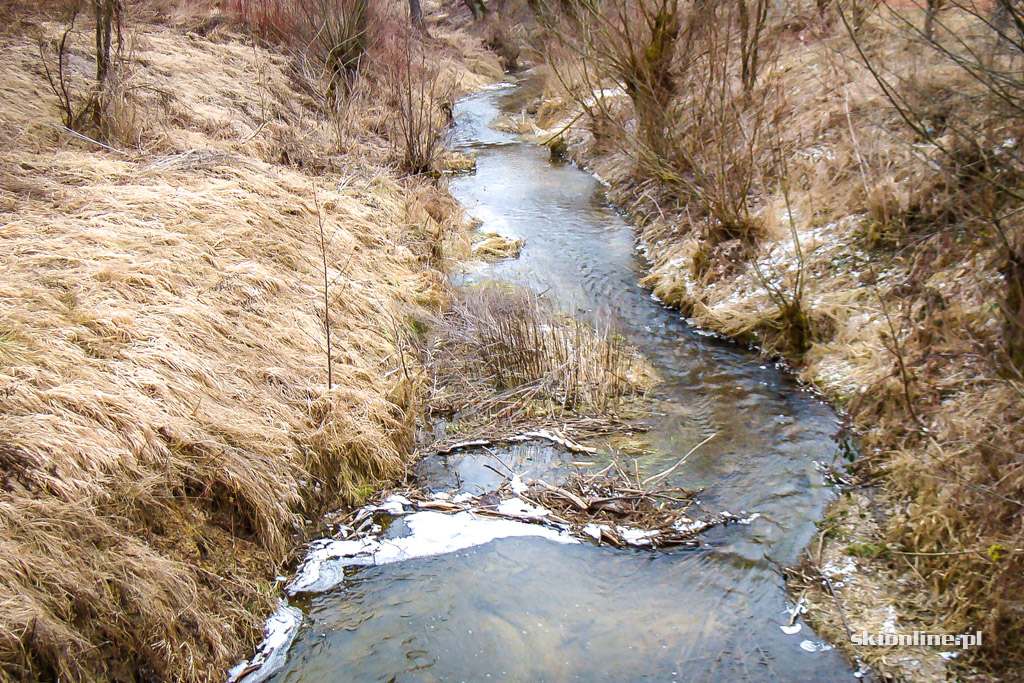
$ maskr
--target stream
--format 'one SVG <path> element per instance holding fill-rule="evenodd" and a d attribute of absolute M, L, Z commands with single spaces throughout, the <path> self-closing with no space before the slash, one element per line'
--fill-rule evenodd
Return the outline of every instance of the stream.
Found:
<path fill-rule="evenodd" d="M 681 455 L 712 434 L 718 435 L 687 459 L 666 484 L 702 489 L 700 508 L 748 516 L 749 523 L 715 527 L 700 537 L 700 547 L 674 550 L 619 550 L 584 542 L 560 542 L 541 536 L 510 536 L 440 554 L 372 566 L 345 566 L 343 581 L 322 592 L 302 593 L 290 601 L 303 615 L 283 666 L 266 680 L 291 683 L 321 681 L 855 681 L 852 665 L 798 617 L 791 626 L 793 601 L 787 593 L 781 567 L 797 564 L 834 492 L 820 470 L 837 462 L 840 420 L 832 410 L 779 369 L 749 350 L 699 331 L 637 284 L 647 268 L 636 248 L 633 228 L 610 206 L 600 180 L 570 164 L 550 160 L 548 150 L 488 125 L 519 100 L 512 84 L 487 90 L 458 102 L 451 148 L 476 157 L 476 172 L 450 179 L 450 190 L 482 224 L 480 230 L 526 241 L 519 258 L 488 265 L 464 277 L 468 283 L 494 280 L 528 286 L 562 308 L 587 320 L 604 319 L 650 360 L 662 380 L 654 391 L 647 453 L 637 456 L 640 473 L 659 473 L 675 464 Z M 488 453 L 467 451 L 423 461 L 416 467 L 420 485 L 433 491 L 483 493 L 503 480 L 486 465 L 496 457 L 521 476 L 557 476 L 574 457 L 545 442 L 528 442 Z"/>

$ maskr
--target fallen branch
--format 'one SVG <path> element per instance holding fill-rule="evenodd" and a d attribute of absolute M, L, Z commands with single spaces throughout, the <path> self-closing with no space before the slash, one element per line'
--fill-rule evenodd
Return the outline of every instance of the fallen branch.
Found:
<path fill-rule="evenodd" d="M 668 476 L 686 461 L 686 459 L 704 445 L 717 436 L 717 432 L 709 436 L 696 445 L 681 458 L 677 463 L 667 470 L 648 478 L 642 482 L 643 486 L 648 486 Z"/>
<path fill-rule="evenodd" d="M 585 446 L 562 436 L 554 434 L 547 430 L 538 430 L 505 437 L 497 437 L 489 439 L 476 439 L 457 443 L 435 450 L 438 455 L 446 455 L 458 450 L 488 446 L 504 443 L 515 443 L 533 440 L 545 440 L 559 445 L 574 453 L 580 453 L 593 454 L 597 452 L 596 448 Z"/>

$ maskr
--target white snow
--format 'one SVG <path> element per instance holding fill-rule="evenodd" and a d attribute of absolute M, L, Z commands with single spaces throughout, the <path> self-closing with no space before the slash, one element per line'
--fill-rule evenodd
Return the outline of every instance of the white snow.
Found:
<path fill-rule="evenodd" d="M 304 592 L 322 592 L 340 584 L 344 579 L 344 568 L 348 566 L 382 565 L 422 557 L 444 554 L 484 544 L 500 538 L 534 536 L 560 543 L 570 544 L 579 542 L 568 534 L 538 525 L 511 520 L 481 518 L 469 512 L 462 512 L 451 515 L 427 511 L 408 514 L 404 519 L 411 532 L 408 536 L 389 539 L 364 538 L 359 540 L 337 541 L 320 541 L 308 555 L 295 578 L 286 589 L 289 594 Z"/>
<path fill-rule="evenodd" d="M 699 520 L 693 520 L 687 517 L 680 517 L 673 525 L 674 529 L 682 533 L 697 533 L 709 527 L 710 523 Z"/>
<path fill-rule="evenodd" d="M 800 644 L 800 647 L 804 650 L 810 652 L 816 652 L 832 650 L 834 646 L 830 644 L 822 642 L 816 642 L 804 639 Z"/>
<path fill-rule="evenodd" d="M 545 517 L 550 514 L 550 511 L 542 507 L 532 505 L 517 497 L 502 501 L 495 510 L 500 514 L 529 519 L 540 519 Z"/>
<path fill-rule="evenodd" d="M 893 605 L 889 605 L 886 611 L 887 615 L 881 628 L 881 632 L 887 634 L 898 634 L 897 626 L 897 622 L 895 609 Z"/>
<path fill-rule="evenodd" d="M 791 625 L 781 625 L 780 628 L 784 633 L 788 635 L 792 635 L 796 634 L 801 631 L 802 627 L 800 623 L 796 623 Z"/>
<path fill-rule="evenodd" d="M 372 509 L 378 511 L 382 511 L 395 516 L 404 514 L 404 510 L 405 506 L 413 506 L 413 502 L 406 497 L 398 494 L 392 494 L 380 505 Z"/>
<path fill-rule="evenodd" d="M 514 474 L 510 482 L 510 487 L 513 493 L 514 493 L 518 496 L 528 492 L 528 487 L 523 482 L 518 474 Z"/>
<path fill-rule="evenodd" d="M 241 679 L 245 683 L 261 683 L 283 666 L 287 657 L 287 652 L 297 634 L 298 628 L 302 621 L 302 614 L 300 610 L 282 603 L 266 622 L 264 627 L 265 638 L 251 660 L 244 660 L 227 672 L 229 683 L 238 680 L 241 673 L 255 666 L 259 667 Z"/>
<path fill-rule="evenodd" d="M 642 546 L 651 545 L 651 539 L 657 536 L 659 532 L 655 530 L 650 531 L 631 527 L 617 526 L 616 529 L 625 542 L 631 545 L 638 546 Z"/>

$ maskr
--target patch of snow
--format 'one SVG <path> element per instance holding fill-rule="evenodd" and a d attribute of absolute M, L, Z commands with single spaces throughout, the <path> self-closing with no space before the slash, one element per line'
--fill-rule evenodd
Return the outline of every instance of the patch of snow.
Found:
<path fill-rule="evenodd" d="M 651 545 L 651 539 L 657 536 L 659 532 L 655 530 L 650 531 L 646 530 L 629 527 L 617 526 L 616 529 L 626 543 L 639 547 Z"/>
<path fill-rule="evenodd" d="M 504 500 L 499 504 L 496 511 L 501 514 L 518 517 L 526 519 L 541 519 L 549 515 L 550 511 L 542 507 L 532 505 L 517 497 Z"/>
<path fill-rule="evenodd" d="M 475 500 L 476 496 L 471 493 L 466 492 L 455 495 L 451 498 L 451 502 L 458 504 L 463 504 Z"/>
<path fill-rule="evenodd" d="M 517 496 L 522 495 L 528 491 L 528 487 L 523 482 L 518 474 L 514 474 L 511 479 L 510 484 L 511 491 L 517 495 Z"/>
<path fill-rule="evenodd" d="M 449 515 L 428 511 L 420 511 L 405 516 L 404 520 L 410 531 L 409 535 L 397 538 L 384 539 L 368 538 L 357 540 L 326 540 L 318 542 L 308 555 L 296 576 L 286 589 L 289 594 L 304 592 L 322 592 L 340 584 L 344 579 L 344 567 L 382 565 L 417 558 L 444 554 L 484 544 L 500 538 L 534 536 L 560 543 L 571 544 L 579 542 L 568 534 L 541 526 L 507 519 L 483 519 L 467 511 Z"/>
<path fill-rule="evenodd" d="M 693 520 L 684 516 L 678 519 L 673 525 L 673 529 L 674 529 L 682 533 L 697 533 L 709 527 L 710 523 L 700 520 Z"/>
<path fill-rule="evenodd" d="M 251 660 L 244 660 L 230 670 L 227 679 L 229 683 L 240 680 L 244 683 L 260 683 L 282 668 L 287 658 L 287 652 L 295 638 L 302 620 L 302 614 L 300 610 L 282 603 L 266 622 L 264 627 L 265 637 Z M 243 676 L 246 671 L 250 672 Z"/>
<path fill-rule="evenodd" d="M 611 529 L 606 525 L 602 525 L 593 523 L 589 523 L 582 528 L 582 533 L 583 533 L 599 541 L 601 537 L 601 531 Z"/>
<path fill-rule="evenodd" d="M 478 92 L 489 92 L 499 90 L 512 89 L 510 88 L 516 87 L 516 83 L 506 82 L 496 82 L 498 83 L 488 84 L 483 86 L 478 89 Z"/>
<path fill-rule="evenodd" d="M 398 494 L 393 494 L 386 499 L 380 506 L 376 506 L 375 511 L 382 511 L 388 514 L 397 516 L 405 513 L 405 506 L 413 506 L 413 502 L 406 497 Z"/>
<path fill-rule="evenodd" d="M 895 609 L 893 605 L 889 605 L 886 611 L 887 615 L 881 628 L 881 632 L 887 634 L 897 634 L 897 622 Z"/>
<path fill-rule="evenodd" d="M 831 579 L 844 578 L 857 572 L 857 566 L 853 558 L 846 557 L 841 565 L 831 561 L 826 563 L 821 569 L 822 573 Z"/>
<path fill-rule="evenodd" d="M 816 642 L 804 639 L 800 644 L 801 649 L 810 652 L 817 652 L 826 651 L 834 649 L 834 646 L 830 644 L 822 642 Z"/>
<path fill-rule="evenodd" d="M 801 624 L 796 623 L 791 625 L 781 625 L 780 628 L 785 634 L 790 635 L 794 635 L 800 632 L 802 628 Z"/>

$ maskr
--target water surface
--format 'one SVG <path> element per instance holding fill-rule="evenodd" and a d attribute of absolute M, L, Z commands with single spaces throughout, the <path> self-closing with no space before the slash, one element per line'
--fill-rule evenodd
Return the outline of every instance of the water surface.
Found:
<path fill-rule="evenodd" d="M 641 471 L 653 474 L 674 465 L 684 453 L 712 433 L 718 436 L 688 459 L 668 483 L 704 489 L 699 505 L 709 511 L 761 513 L 752 523 L 712 529 L 699 549 L 661 552 L 615 550 L 588 544 L 562 545 L 538 538 L 503 539 L 465 551 L 383 566 L 350 568 L 345 585 L 306 600 L 306 622 L 277 681 L 814 681 L 853 680 L 851 665 L 803 624 L 799 634 L 785 634 L 791 606 L 779 566 L 796 564 L 832 494 L 818 468 L 837 457 L 838 416 L 784 373 L 741 347 L 703 335 L 637 285 L 646 268 L 635 249 L 633 228 L 610 207 L 599 180 L 571 165 L 551 161 L 545 149 L 489 127 L 516 92 L 510 88 L 487 91 L 459 102 L 452 147 L 477 157 L 476 173 L 451 179 L 451 191 L 487 231 L 527 241 L 520 257 L 476 271 L 469 279 L 511 282 L 528 286 L 577 316 L 609 322 L 650 360 L 663 381 L 654 392 L 656 414 L 649 419 L 651 452 L 637 459 Z M 501 481 L 485 464 L 496 456 L 522 474 L 558 472 L 572 457 L 544 444 L 526 444 L 494 454 L 466 453 L 424 462 L 418 470 L 429 488 L 480 491 Z"/>

